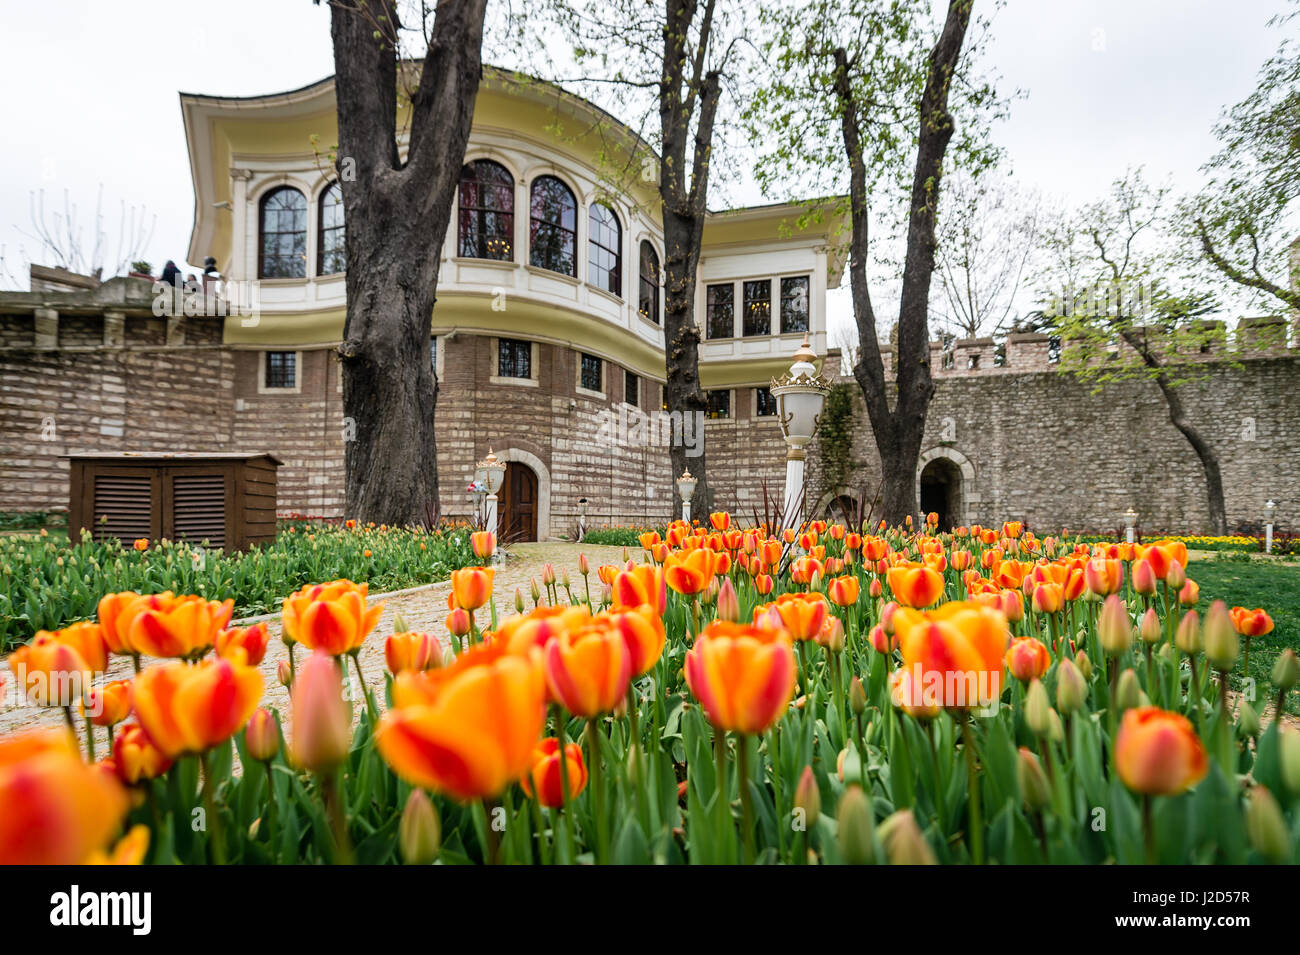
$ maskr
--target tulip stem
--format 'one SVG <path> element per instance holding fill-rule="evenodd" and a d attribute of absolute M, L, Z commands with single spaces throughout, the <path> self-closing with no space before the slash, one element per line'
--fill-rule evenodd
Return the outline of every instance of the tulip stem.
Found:
<path fill-rule="evenodd" d="M 370 689 L 366 683 L 359 662 L 359 652 L 354 651 L 351 656 L 366 704 L 368 714 L 370 719 L 372 732 L 378 721 L 377 708 Z"/>
<path fill-rule="evenodd" d="M 273 848 L 272 859 L 273 864 L 278 862 L 278 853 L 276 849 L 277 817 L 277 803 L 272 762 L 268 760 L 264 763 L 268 790 L 267 835 L 268 844 Z"/>
<path fill-rule="evenodd" d="M 226 861 L 224 835 L 220 817 L 215 804 L 215 781 L 212 776 L 210 762 L 210 754 L 206 749 L 199 754 L 199 759 L 203 783 L 203 802 L 211 835 L 209 840 L 214 864 L 224 865 Z"/>
<path fill-rule="evenodd" d="M 1144 842 L 1146 854 L 1147 865 L 1156 865 L 1158 861 L 1152 810 L 1152 796 L 1145 793 L 1142 798 L 1142 814 L 1144 833 Z"/>
<path fill-rule="evenodd" d="M 753 813 L 749 789 L 749 767 L 748 738 L 743 734 L 737 733 L 737 772 L 742 814 L 742 838 L 744 850 L 743 864 L 752 864 L 755 857 Z"/>
<path fill-rule="evenodd" d="M 348 835 L 343 803 L 339 791 L 337 770 L 331 770 L 320 775 L 320 785 L 323 801 L 333 837 L 334 865 L 351 865 L 353 861 L 351 844 Z"/>
<path fill-rule="evenodd" d="M 730 858 L 729 852 L 724 855 L 729 831 L 734 838 L 734 831 L 731 826 L 730 813 L 729 788 L 727 784 L 726 752 L 727 746 L 725 731 L 716 728 L 714 737 L 717 781 L 717 830 L 719 858 L 714 861 L 723 864 Z"/>
<path fill-rule="evenodd" d="M 983 826 L 980 799 L 978 771 L 975 751 L 974 738 L 971 728 L 974 718 L 967 713 L 961 723 L 964 748 L 968 771 L 970 839 L 969 844 L 973 863 L 977 865 L 983 864 Z"/>
<path fill-rule="evenodd" d="M 88 762 L 93 763 L 95 760 L 95 753 L 94 726 L 88 715 L 84 717 L 85 734 L 88 757 Z"/>
<path fill-rule="evenodd" d="M 590 787 L 592 794 L 596 833 L 595 846 L 596 860 L 598 864 L 605 864 L 607 855 L 607 840 L 604 804 L 604 791 L 602 757 L 599 736 L 600 732 L 598 720 L 590 717 L 587 722 L 588 757 L 590 777 Z M 561 751 L 560 773 L 563 780 L 567 775 L 567 767 Z"/>

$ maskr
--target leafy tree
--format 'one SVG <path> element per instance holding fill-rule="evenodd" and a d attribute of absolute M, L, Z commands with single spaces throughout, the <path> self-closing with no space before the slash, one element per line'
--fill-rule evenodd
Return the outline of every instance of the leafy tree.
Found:
<path fill-rule="evenodd" d="M 358 520 L 402 524 L 426 521 L 437 509 L 438 481 L 434 423 L 437 387 L 429 356 L 429 338 L 442 248 L 455 198 L 481 74 L 481 49 L 486 0 L 419 4 L 411 22 L 425 48 L 422 60 L 403 58 L 400 47 L 407 37 L 396 0 L 330 0 L 331 30 L 335 58 L 338 125 L 337 169 L 345 208 L 347 314 L 341 347 L 344 413 L 349 424 L 345 452 L 347 513 Z M 407 124 L 400 137 L 408 149 L 400 154 L 398 122 L 403 115 Z"/>
<path fill-rule="evenodd" d="M 1112 382 L 1139 380 L 1153 381 L 1164 398 L 1170 420 L 1198 456 L 1204 474 L 1211 532 L 1222 535 L 1228 533 L 1223 487 L 1218 453 L 1189 417 L 1178 388 L 1205 376 L 1205 354 L 1224 342 L 1221 324 L 1195 321 L 1220 309 L 1215 293 L 1194 275 L 1178 271 L 1179 248 L 1168 186 L 1152 186 L 1136 168 L 1114 182 L 1108 195 L 1046 228 L 1044 246 L 1050 265 L 1045 312 L 1064 342 L 1059 369 L 1103 388 Z"/>
<path fill-rule="evenodd" d="M 1297 227 L 1297 204 L 1300 194 L 1300 48 L 1289 36 L 1261 69 L 1256 91 L 1228 111 L 1215 129 L 1222 150 L 1205 166 L 1211 178 L 1204 192 L 1185 204 L 1183 214 L 1206 259 L 1224 276 L 1260 300 L 1277 302 L 1288 308 L 1300 308 L 1299 261 L 1294 243 Z M 1300 9 L 1269 21 L 1275 26 L 1290 26 L 1300 13 Z"/>
<path fill-rule="evenodd" d="M 936 234 L 943 176 L 956 167 L 978 173 L 997 157 L 987 141 L 988 120 L 1003 108 L 991 84 L 976 77 L 973 62 L 981 42 L 967 42 L 974 0 L 951 0 L 937 34 L 932 30 L 929 3 L 918 0 L 809 0 L 764 10 L 764 46 L 772 71 L 746 113 L 769 147 L 758 164 L 758 177 L 767 189 L 797 184 L 806 196 L 811 185 L 842 195 L 837 211 L 850 217 L 848 267 L 859 346 L 853 373 L 863 395 L 884 472 L 881 503 L 883 517 L 894 522 L 917 512 L 917 469 L 927 410 L 934 391 L 929 362 L 929 306 L 936 255 Z M 900 275 L 896 375 L 892 389 L 886 380 L 877 331 L 878 317 L 868 272 L 873 264 Z M 901 263 L 889 261 L 899 242 L 903 247 Z M 874 235 L 875 225 L 886 222 L 884 239 Z"/>

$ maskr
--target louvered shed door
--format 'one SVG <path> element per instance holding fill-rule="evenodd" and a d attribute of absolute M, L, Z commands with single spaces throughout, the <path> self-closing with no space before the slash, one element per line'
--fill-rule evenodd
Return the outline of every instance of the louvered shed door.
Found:
<path fill-rule="evenodd" d="M 92 534 L 96 540 L 116 538 L 128 545 L 136 539 L 153 537 L 152 518 L 153 511 L 152 496 L 153 481 L 149 475 L 132 474 L 96 473 L 93 478 Z"/>
<path fill-rule="evenodd" d="M 226 474 L 221 472 L 206 474 L 172 474 L 171 479 L 171 532 L 175 539 L 199 544 L 206 540 L 212 548 L 225 548 L 227 517 L 226 508 Z"/>

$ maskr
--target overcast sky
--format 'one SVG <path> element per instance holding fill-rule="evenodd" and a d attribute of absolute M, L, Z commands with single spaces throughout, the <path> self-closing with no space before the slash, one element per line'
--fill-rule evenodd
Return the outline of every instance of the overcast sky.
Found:
<path fill-rule="evenodd" d="M 47 0 L 43 4 L 0 0 L 0 101 L 4 176 L 0 178 L 0 239 L 6 272 L 0 287 L 26 287 L 26 261 L 50 262 L 33 237 L 31 194 L 43 188 L 48 226 L 63 214 L 65 189 L 77 207 L 87 259 L 92 255 L 96 195 L 102 185 L 105 246 L 98 261 L 110 275 L 117 266 L 122 205 L 157 219 L 152 238 L 139 256 L 159 266 L 186 253 L 194 205 L 177 91 L 245 95 L 288 90 L 319 79 L 333 72 L 327 9 L 305 0 L 128 0 Z M 1261 63 L 1276 49 L 1281 33 L 1265 26 L 1269 18 L 1290 6 L 1283 0 L 1009 0 L 995 16 L 988 62 L 1000 75 L 1002 91 L 1025 90 L 996 134 L 1020 183 L 1072 203 L 1093 199 L 1129 165 L 1143 164 L 1152 178 L 1169 177 L 1178 191 L 1191 191 L 1199 181 L 1198 167 L 1215 151 L 1211 128 L 1222 109 L 1249 94 Z M 836 295 L 831 319 L 844 322 L 845 297 Z M 760 198 L 742 186 L 735 200 L 749 202 Z"/>

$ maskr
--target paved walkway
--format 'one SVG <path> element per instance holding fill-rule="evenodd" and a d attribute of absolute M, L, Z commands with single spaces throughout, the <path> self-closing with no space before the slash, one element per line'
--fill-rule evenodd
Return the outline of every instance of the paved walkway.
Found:
<path fill-rule="evenodd" d="M 544 564 L 553 562 L 558 577 L 567 567 L 576 595 L 583 584 L 577 569 L 578 555 L 585 552 L 590 564 L 593 596 L 598 594 L 599 581 L 595 569 L 602 563 L 622 563 L 623 547 L 544 542 L 513 545 L 505 562 L 497 565 L 494 588 L 499 619 L 513 612 L 515 588 L 522 588 L 527 608 L 531 608 L 530 581 L 534 576 L 540 580 Z M 451 639 L 444 625 L 451 582 L 446 581 L 388 595 L 371 595 L 371 604 L 381 600 L 385 607 L 380 623 L 368 638 L 359 655 L 364 681 L 371 687 L 379 706 L 383 707 L 385 662 L 384 639 L 394 631 L 394 617 L 401 614 L 408 630 L 433 632 L 448 647 Z M 0 735 L 33 726 L 55 724 L 63 720 L 62 710 L 20 705 L 12 687 L 13 681 L 6 662 L 0 672 L 7 685 L 0 700 Z M 287 659 L 287 651 L 280 639 L 280 616 L 276 615 L 248 619 L 267 621 L 270 639 L 266 657 L 259 668 L 267 681 L 262 704 L 278 709 L 283 719 L 288 719 L 288 692 L 275 678 L 280 660 Z M 129 657 L 114 657 L 107 678 L 124 680 L 133 674 Z M 355 683 L 355 669 L 349 665 L 349 679 Z M 103 733 L 99 732 L 99 743 L 102 753 Z M 303 659 L 303 650 L 297 650 L 297 659 Z M 355 699 L 362 699 L 354 684 Z"/>

